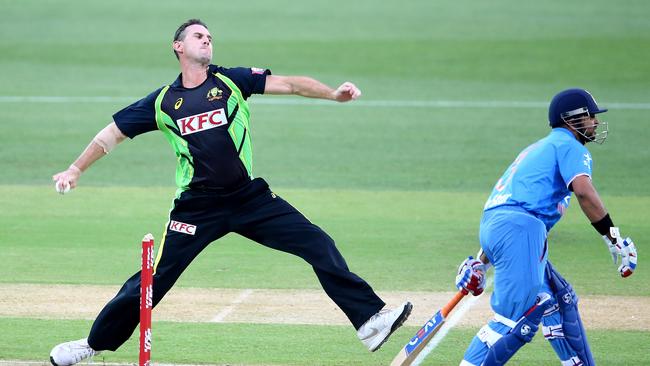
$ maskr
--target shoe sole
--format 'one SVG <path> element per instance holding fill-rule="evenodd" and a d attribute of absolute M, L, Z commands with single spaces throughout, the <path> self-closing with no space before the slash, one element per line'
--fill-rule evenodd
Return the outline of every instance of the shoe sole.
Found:
<path fill-rule="evenodd" d="M 389 333 L 384 339 L 375 349 L 371 350 L 371 352 L 374 352 L 381 348 L 382 345 L 387 341 L 394 331 L 401 327 L 410 315 L 413 307 L 413 305 L 408 301 L 404 308 L 404 309 L 400 315 L 393 324 Z"/>
<path fill-rule="evenodd" d="M 50 361 L 53 366 L 59 366 L 57 363 L 56 364 L 52 356 L 50 356 Z"/>

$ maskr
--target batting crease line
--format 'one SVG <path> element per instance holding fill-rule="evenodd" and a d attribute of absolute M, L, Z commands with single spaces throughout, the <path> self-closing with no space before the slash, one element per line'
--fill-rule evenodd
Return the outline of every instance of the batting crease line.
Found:
<path fill-rule="evenodd" d="M 236 309 L 237 305 L 241 304 L 242 302 L 254 292 L 252 289 L 245 289 L 239 294 L 237 298 L 232 301 L 230 305 L 225 308 L 212 318 L 209 322 L 221 322 Z"/>
<path fill-rule="evenodd" d="M 354 102 L 342 104 L 343 106 L 358 107 L 370 107 L 411 108 L 415 107 L 428 108 L 544 108 L 548 107 L 548 102 L 532 101 L 500 101 L 496 100 L 488 101 L 433 100 L 358 100 Z M 90 97 L 60 96 L 0 96 L 0 103 L 126 103 L 132 103 L 138 100 L 138 97 L 121 97 L 99 96 Z M 331 101 L 315 99 L 303 99 L 271 97 L 264 99 L 252 99 L 251 104 L 284 106 L 289 105 L 320 105 L 327 106 L 340 105 Z M 650 103 L 640 103 L 610 102 L 612 103 L 601 103 L 611 109 L 636 110 L 650 110 Z"/>
<path fill-rule="evenodd" d="M 419 366 L 424 360 L 441 342 L 448 333 L 462 318 L 469 310 L 484 294 L 471 297 L 462 304 L 443 325 L 438 333 L 434 335 L 430 342 L 421 353 L 417 356 L 412 365 L 413 366 Z M 486 279 L 485 292 L 491 284 L 491 278 Z"/>

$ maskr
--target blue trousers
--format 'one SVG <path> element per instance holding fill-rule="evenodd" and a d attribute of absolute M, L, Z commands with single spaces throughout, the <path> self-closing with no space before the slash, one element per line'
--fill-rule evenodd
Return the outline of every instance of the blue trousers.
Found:
<path fill-rule="evenodd" d="M 491 299 L 491 306 L 495 313 L 515 323 L 529 309 L 535 304 L 537 294 L 545 289 L 545 279 L 544 272 L 547 260 L 547 249 L 546 242 L 547 232 L 544 223 L 521 208 L 509 206 L 505 206 L 486 211 L 482 218 L 479 235 L 481 246 L 494 268 L 494 289 Z M 464 360 L 473 365 L 481 365 L 487 351 L 487 346 L 484 339 L 479 339 L 478 335 L 473 340 L 465 353 Z M 496 332 L 503 335 L 508 332 L 511 328 L 500 322 L 490 321 L 487 330 L 482 332 L 486 337 L 491 338 L 484 333 Z"/>
<path fill-rule="evenodd" d="M 494 289 L 491 299 L 491 306 L 495 312 L 507 318 L 516 320 L 522 316 L 535 302 L 536 297 L 544 282 L 544 271 L 546 266 L 547 256 L 546 239 L 547 235 L 546 228 L 543 222 L 522 209 L 506 207 L 486 211 L 483 216 L 480 227 L 479 237 L 481 246 L 488 257 L 494 268 Z"/>

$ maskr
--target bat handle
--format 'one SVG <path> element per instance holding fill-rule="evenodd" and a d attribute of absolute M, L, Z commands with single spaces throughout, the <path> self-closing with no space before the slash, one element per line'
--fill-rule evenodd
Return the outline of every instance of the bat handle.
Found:
<path fill-rule="evenodd" d="M 450 301 L 440 310 L 441 314 L 445 319 L 447 316 L 453 309 L 466 295 L 466 293 L 461 292 L 463 291 L 458 291 Z"/>

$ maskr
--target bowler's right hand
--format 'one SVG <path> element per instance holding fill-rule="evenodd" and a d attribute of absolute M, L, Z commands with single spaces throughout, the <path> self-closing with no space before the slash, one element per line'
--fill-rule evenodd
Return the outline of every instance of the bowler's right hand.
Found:
<path fill-rule="evenodd" d="M 53 175 L 52 179 L 55 183 L 55 189 L 58 193 L 63 194 L 67 193 L 71 189 L 76 188 L 78 180 L 81 175 L 82 171 L 73 164 L 66 170 Z"/>

